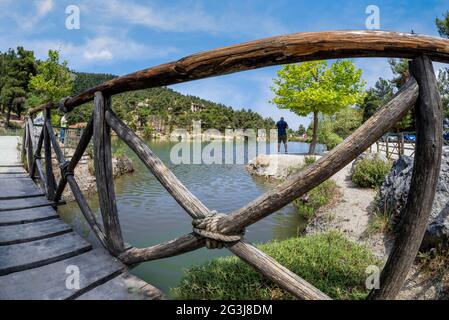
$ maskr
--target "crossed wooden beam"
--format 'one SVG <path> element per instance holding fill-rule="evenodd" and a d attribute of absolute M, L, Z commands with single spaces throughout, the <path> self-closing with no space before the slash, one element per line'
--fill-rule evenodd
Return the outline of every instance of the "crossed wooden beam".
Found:
<path fill-rule="evenodd" d="M 431 210 L 440 168 L 442 144 L 442 108 L 431 60 L 449 63 L 449 41 L 439 38 L 381 31 L 329 31 L 313 33 L 303 33 L 274 37 L 203 52 L 169 63 L 116 78 L 87 90 L 77 96 L 33 108 L 29 112 L 24 138 L 29 168 L 32 178 L 36 173 L 43 182 L 48 198 L 58 204 L 63 191 L 68 183 L 84 216 L 103 246 L 125 263 L 130 265 L 173 256 L 201 248 L 208 242 L 241 234 L 245 228 L 278 210 L 331 177 L 367 149 L 399 121 L 415 105 L 417 137 L 413 176 L 403 219 L 391 253 L 381 273 L 380 289 L 370 292 L 369 299 L 394 299 L 402 287 L 423 238 Z M 111 95 L 128 91 L 177 83 L 268 66 L 311 60 L 349 57 L 398 57 L 414 59 L 410 62 L 411 77 L 396 95 L 342 143 L 318 161 L 243 207 L 225 216 L 215 216 L 213 229 L 206 222 L 207 233 L 192 232 L 170 241 L 146 248 L 126 248 L 119 223 L 112 175 L 111 144 L 111 129 L 129 146 L 170 194 L 195 221 L 205 221 L 215 214 L 193 195 L 138 136 L 111 110 Z M 296 297 L 302 299 L 330 299 L 328 296 L 249 243 L 242 236 L 233 241 L 224 241 L 224 246 L 269 279 Z M 71 160 L 66 161 L 58 144 L 50 122 L 50 110 L 57 107 L 62 111 L 69 112 L 78 106 L 94 100 L 94 111 Z M 99 224 L 87 203 L 73 175 L 74 170 L 93 137 L 95 172 L 103 224 Z M 32 114 L 45 109 L 45 122 L 37 144 L 32 137 L 33 127 Z M 56 185 L 51 164 L 51 145 L 54 150 L 61 169 L 61 179 Z M 45 174 L 40 159 L 42 144 L 45 152 Z"/>

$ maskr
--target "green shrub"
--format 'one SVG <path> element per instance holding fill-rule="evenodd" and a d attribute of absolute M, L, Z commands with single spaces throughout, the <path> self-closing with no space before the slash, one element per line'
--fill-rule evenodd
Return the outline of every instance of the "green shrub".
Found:
<path fill-rule="evenodd" d="M 312 218 L 320 207 L 327 205 L 335 194 L 337 186 L 334 180 L 329 179 L 316 187 L 303 196 L 293 201 L 293 205 L 297 211 L 299 215 L 308 219 Z"/>
<path fill-rule="evenodd" d="M 343 141 L 343 139 L 335 133 L 331 132 L 322 132 L 324 133 L 320 133 L 320 136 L 318 140 L 319 143 L 326 145 L 328 150 L 330 150 L 334 148 L 338 145 Z"/>
<path fill-rule="evenodd" d="M 152 138 L 155 132 L 154 128 L 149 125 L 145 125 L 143 128 L 143 137 L 147 139 Z"/>
<path fill-rule="evenodd" d="M 366 188 L 374 188 L 380 186 L 383 182 L 385 178 L 389 173 L 391 169 L 392 164 L 383 160 L 377 155 L 373 158 L 366 158 L 361 160 L 356 163 L 352 177 L 352 181 L 361 187 Z"/>
<path fill-rule="evenodd" d="M 124 157 L 126 154 L 126 147 L 123 145 L 121 145 L 114 149 L 112 156 L 115 158 L 117 158 Z"/>
<path fill-rule="evenodd" d="M 369 292 L 365 288 L 366 268 L 370 265 L 379 265 L 380 263 L 368 249 L 348 240 L 340 233 L 336 231 L 269 243 L 257 246 L 262 250 L 290 270 L 335 299 L 364 299 Z M 177 288 L 171 289 L 177 299 L 253 299 L 257 300 L 276 299 L 293 299 L 291 295 L 268 280 L 262 277 L 259 273 L 236 257 L 226 257 L 213 260 L 204 264 L 192 267 L 185 271 L 185 275 Z"/>
<path fill-rule="evenodd" d="M 370 235 L 379 233 L 381 234 L 385 234 L 391 231 L 392 227 L 390 217 L 388 213 L 386 213 L 376 212 L 373 216 L 369 222 L 367 227 L 367 231 Z"/>
<path fill-rule="evenodd" d="M 316 162 L 316 157 L 314 156 L 305 156 L 304 158 L 304 162 L 305 166 L 311 165 L 312 164 Z"/>

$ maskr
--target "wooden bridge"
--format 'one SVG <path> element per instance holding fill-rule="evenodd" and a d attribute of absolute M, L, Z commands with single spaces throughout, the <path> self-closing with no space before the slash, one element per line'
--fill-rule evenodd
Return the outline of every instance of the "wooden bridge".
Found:
<path fill-rule="evenodd" d="M 103 249 L 93 249 L 91 245 L 72 230 L 70 226 L 61 220 L 54 208 L 54 202 L 49 201 L 41 188 L 37 186 L 20 164 L 15 160 L 20 158 L 15 137 L 0 137 L 2 152 L 9 161 L 0 161 L 0 299 L 160 299 L 164 296 L 155 288 L 127 272 L 126 266 Z M 80 271 L 79 287 L 66 283 L 73 271 L 73 265 Z"/>
<path fill-rule="evenodd" d="M 27 118 L 23 138 L 22 153 L 25 157 L 27 173 L 18 167 L 3 167 L 1 187 L 0 296 L 8 298 L 122 298 L 116 292 L 126 277 L 126 266 L 173 256 L 203 247 L 228 249 L 277 285 L 299 299 L 330 299 L 327 295 L 284 267 L 244 239 L 244 229 L 281 208 L 332 176 L 374 143 L 415 106 L 417 139 L 413 177 L 403 220 L 390 256 L 382 271 L 379 288 L 371 292 L 369 299 L 393 299 L 401 288 L 417 253 L 425 231 L 433 200 L 440 167 L 442 142 L 442 108 L 431 60 L 449 63 L 449 40 L 418 35 L 380 31 L 330 31 L 314 33 L 300 33 L 264 39 L 200 53 L 172 62 L 117 78 L 87 90 L 77 96 L 64 99 L 57 103 L 51 102 L 31 109 Z M 396 57 L 412 59 L 410 66 L 412 76 L 398 93 L 375 114 L 342 143 L 312 165 L 251 202 L 244 207 L 228 214 L 220 214 L 208 208 L 186 188 L 149 148 L 111 109 L 112 95 L 128 91 L 167 85 L 268 66 L 320 59 L 348 58 L 350 57 Z M 193 220 L 193 232 L 173 240 L 146 248 L 127 247 L 123 239 L 116 205 L 111 160 L 111 129 L 127 144 Z M 93 100 L 94 104 L 92 116 L 70 161 L 64 158 L 50 122 L 51 110 L 56 108 L 65 113 Z M 61 194 L 68 184 L 81 211 L 104 248 L 102 251 L 94 250 L 57 218 L 54 208 L 61 204 Z M 97 221 L 80 190 L 74 177 L 74 169 L 92 138 L 93 143 L 95 171 L 102 221 Z M 72 263 L 82 265 L 83 289 L 77 292 L 68 292 L 64 284 L 67 277 L 64 267 Z M 38 139 L 34 139 L 33 115 L 44 110 L 45 122 Z M 61 179 L 56 183 L 52 169 L 52 149 L 55 154 L 61 171 Z M 161 298 L 160 291 L 148 285 L 150 298 Z M 43 192 L 33 184 L 31 178 L 42 183 Z M 41 288 L 48 288 L 52 284 L 58 288 L 52 293 Z"/>

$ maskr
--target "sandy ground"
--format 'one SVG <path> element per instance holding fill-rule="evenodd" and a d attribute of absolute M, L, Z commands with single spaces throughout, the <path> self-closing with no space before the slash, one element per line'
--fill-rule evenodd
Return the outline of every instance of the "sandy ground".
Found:
<path fill-rule="evenodd" d="M 351 163 L 344 168 L 332 177 L 339 189 L 340 195 L 335 202 L 319 211 L 316 216 L 310 223 L 306 231 L 308 234 L 330 230 L 337 230 L 343 233 L 349 238 L 354 241 L 363 243 L 372 249 L 373 253 L 380 259 L 384 259 L 392 243 L 380 235 L 367 235 L 367 229 L 369 222 L 372 217 L 373 205 L 373 201 L 376 195 L 376 190 L 368 188 L 361 188 L 355 185 L 350 178 Z"/>
<path fill-rule="evenodd" d="M 347 237 L 356 242 L 365 245 L 372 250 L 373 254 L 386 263 L 393 241 L 390 236 L 386 236 L 382 234 L 368 234 L 367 229 L 369 222 L 372 217 L 373 207 L 373 203 L 376 193 L 374 189 L 361 188 L 357 187 L 351 180 L 349 174 L 351 165 L 349 165 L 333 176 L 341 194 L 338 198 L 337 202 L 333 203 L 319 211 L 307 228 L 306 233 L 310 234 L 330 230 L 338 230 L 344 233 Z M 439 286 L 437 281 L 423 274 L 419 269 L 417 265 L 414 265 L 409 274 L 404 287 L 397 298 L 410 300 L 419 299 L 434 299 L 438 297 L 439 290 Z"/>

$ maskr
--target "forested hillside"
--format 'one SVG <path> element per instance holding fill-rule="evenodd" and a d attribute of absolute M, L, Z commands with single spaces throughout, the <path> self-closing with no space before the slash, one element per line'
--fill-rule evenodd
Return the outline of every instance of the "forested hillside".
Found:
<path fill-rule="evenodd" d="M 175 128 L 190 128 L 193 120 L 201 120 L 203 129 L 214 128 L 221 130 L 228 128 L 253 128 L 257 129 L 262 128 L 270 129 L 274 126 L 274 122 L 271 118 L 265 119 L 258 114 L 250 110 L 235 110 L 230 107 L 193 96 L 181 94 L 169 88 L 161 87 L 125 93 L 113 97 L 113 110 L 135 130 L 143 131 L 147 134 L 151 134 L 153 130 L 166 134 Z M 113 75 L 107 74 L 75 73 L 75 79 L 73 87 L 73 95 L 77 94 L 88 88 L 113 78 Z M 92 104 L 79 107 L 69 114 L 69 123 L 86 122 L 92 111 Z M 201 110 L 192 111 L 192 105 L 197 107 Z"/>

